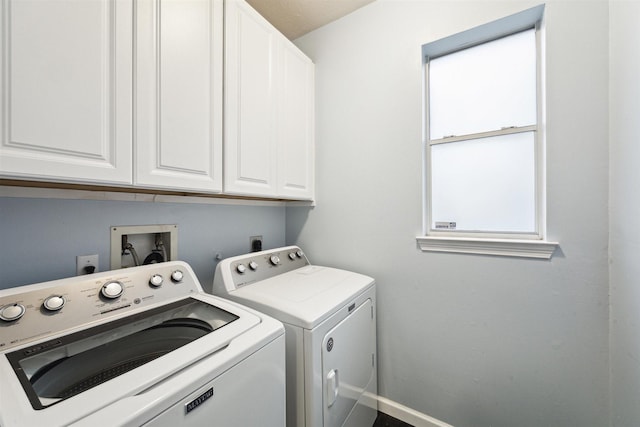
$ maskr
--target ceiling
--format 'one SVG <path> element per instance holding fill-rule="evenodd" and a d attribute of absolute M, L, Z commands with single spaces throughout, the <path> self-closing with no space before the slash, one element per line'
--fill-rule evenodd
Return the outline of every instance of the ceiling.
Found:
<path fill-rule="evenodd" d="M 365 5 L 375 0 L 248 0 L 246 1 L 291 41 L 315 29 L 340 18 Z"/>

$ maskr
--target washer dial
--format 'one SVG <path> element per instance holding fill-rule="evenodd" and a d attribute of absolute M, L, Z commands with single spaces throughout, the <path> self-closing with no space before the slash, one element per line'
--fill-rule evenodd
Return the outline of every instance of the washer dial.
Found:
<path fill-rule="evenodd" d="M 172 272 L 171 276 L 171 280 L 176 283 L 178 283 L 182 281 L 184 276 L 183 272 L 180 270 L 176 270 Z"/>
<path fill-rule="evenodd" d="M 149 280 L 149 285 L 155 288 L 161 287 L 163 283 L 163 279 L 162 275 L 158 274 L 153 274 Z"/>
<path fill-rule="evenodd" d="M 64 297 L 60 295 L 52 295 L 45 299 L 43 303 L 43 306 L 47 311 L 54 312 L 62 309 L 66 301 Z"/>
<path fill-rule="evenodd" d="M 18 303 L 6 305 L 0 309 L 0 319 L 8 322 L 17 320 L 21 318 L 24 314 L 26 310 L 23 305 Z"/>
<path fill-rule="evenodd" d="M 115 299 L 121 296 L 124 290 L 123 284 L 117 281 L 112 281 L 104 284 L 101 289 L 101 295 L 108 299 Z"/>
<path fill-rule="evenodd" d="M 270 261 L 272 265 L 277 266 L 279 263 L 280 265 L 280 259 L 277 255 L 273 255 L 270 257 Z"/>

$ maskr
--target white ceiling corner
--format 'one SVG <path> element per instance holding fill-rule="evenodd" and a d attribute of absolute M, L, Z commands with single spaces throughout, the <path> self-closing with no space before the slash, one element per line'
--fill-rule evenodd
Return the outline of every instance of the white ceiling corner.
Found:
<path fill-rule="evenodd" d="M 246 0 L 249 4 L 261 14 L 284 35 L 291 40 L 295 39 L 305 34 L 340 18 L 375 0 Z"/>

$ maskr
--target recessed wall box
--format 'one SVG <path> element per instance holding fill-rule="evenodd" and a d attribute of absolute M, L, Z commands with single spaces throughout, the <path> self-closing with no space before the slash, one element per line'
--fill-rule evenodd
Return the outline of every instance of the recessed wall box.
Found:
<path fill-rule="evenodd" d="M 111 226 L 111 251 L 110 255 L 111 269 L 117 269 L 140 265 L 177 260 L 177 224 L 159 225 L 117 226 Z"/>

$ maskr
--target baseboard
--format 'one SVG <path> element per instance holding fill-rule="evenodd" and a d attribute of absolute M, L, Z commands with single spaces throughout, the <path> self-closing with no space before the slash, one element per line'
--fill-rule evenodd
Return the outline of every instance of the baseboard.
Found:
<path fill-rule="evenodd" d="M 378 406 L 378 410 L 394 418 L 416 427 L 454 427 L 451 425 L 441 421 L 391 400 L 377 395 Z"/>

